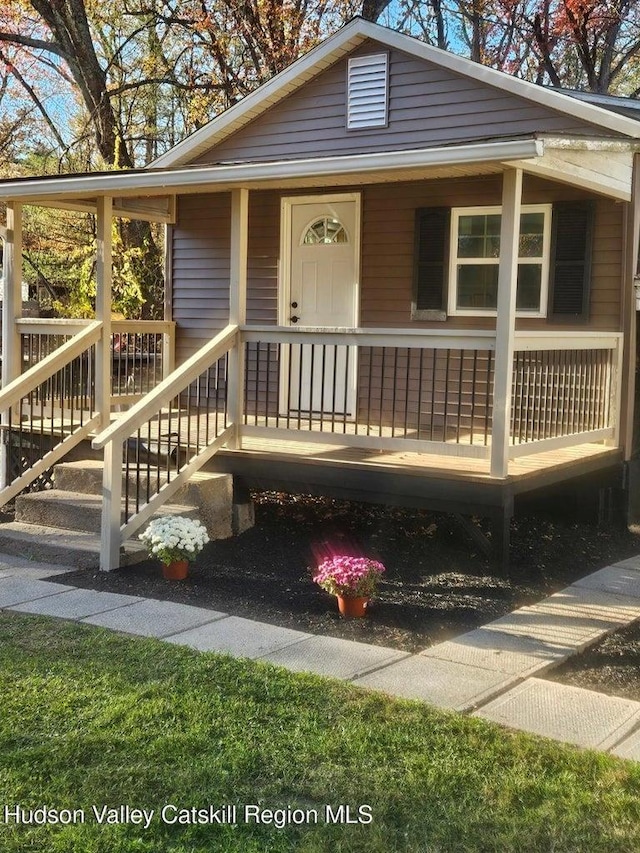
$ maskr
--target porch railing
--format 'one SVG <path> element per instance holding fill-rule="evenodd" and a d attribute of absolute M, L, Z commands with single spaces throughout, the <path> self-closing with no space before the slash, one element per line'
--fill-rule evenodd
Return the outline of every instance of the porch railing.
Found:
<path fill-rule="evenodd" d="M 167 321 L 141 321 L 113 320 L 111 324 L 111 397 L 113 406 L 129 405 L 154 388 L 173 368 L 175 324 Z M 17 324 L 20 331 L 23 370 L 36 364 L 59 347 L 92 321 L 85 320 L 32 318 L 18 320 Z M 93 370 L 86 372 L 87 391 L 93 379 Z"/>
<path fill-rule="evenodd" d="M 492 416 L 494 335 L 490 332 L 408 332 L 400 330 L 297 330 L 279 327 L 243 327 L 242 335 L 245 345 L 245 366 L 243 435 L 270 436 L 382 449 L 414 451 L 485 458 L 489 455 Z"/>
<path fill-rule="evenodd" d="M 234 379 L 230 366 L 230 355 L 237 347 L 238 327 L 230 325 L 196 353 L 93 440 L 93 448 L 104 450 L 103 515 L 101 568 L 110 569 L 118 566 L 120 545 L 149 519 L 151 515 L 197 472 L 217 450 L 236 433 L 231 416 L 231 394 L 227 392 Z"/>
<path fill-rule="evenodd" d="M 619 420 L 622 334 L 564 332 L 554 335 L 545 332 L 517 333 L 516 338 L 512 386 L 510 458 L 588 442 L 616 441 Z"/>
<path fill-rule="evenodd" d="M 0 507 L 40 478 L 46 477 L 52 466 L 90 433 L 100 422 L 100 414 L 97 410 L 92 368 L 95 358 L 95 348 L 102 335 L 102 323 L 96 321 L 88 324 L 72 338 L 47 355 L 0 391 L 0 411 L 2 415 L 2 445 Z"/>
<path fill-rule="evenodd" d="M 286 327 L 246 327 L 241 328 L 245 351 L 245 367 L 242 435 L 473 457 L 489 458 L 492 432 L 495 333 L 475 331 L 333 330 L 299 330 Z M 517 333 L 513 367 L 509 458 L 583 443 L 616 440 L 619 403 L 621 335 L 605 333 Z"/>

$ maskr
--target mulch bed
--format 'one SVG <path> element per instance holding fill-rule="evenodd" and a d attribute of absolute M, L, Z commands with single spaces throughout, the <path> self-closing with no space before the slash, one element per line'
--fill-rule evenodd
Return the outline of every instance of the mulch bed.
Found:
<path fill-rule="evenodd" d="M 640 623 L 635 623 L 608 636 L 597 645 L 572 658 L 546 675 L 547 679 L 605 693 L 611 695 L 640 701 Z"/>
<path fill-rule="evenodd" d="M 188 580 L 180 582 L 164 581 L 156 560 L 108 573 L 79 571 L 64 577 L 64 582 L 83 587 L 180 602 L 313 633 L 377 644 L 414 652 L 478 627 L 523 605 L 537 601 L 594 570 L 640 552 L 640 536 L 614 526 L 602 527 L 538 513 L 513 519 L 510 576 L 506 577 L 466 538 L 452 517 L 433 513 L 335 501 L 325 498 L 268 493 L 256 494 L 256 527 L 233 539 L 210 543 L 192 566 Z M 329 552 L 367 555 L 381 560 L 388 569 L 365 619 L 344 619 L 338 615 L 335 600 L 312 583 L 309 568 Z"/>

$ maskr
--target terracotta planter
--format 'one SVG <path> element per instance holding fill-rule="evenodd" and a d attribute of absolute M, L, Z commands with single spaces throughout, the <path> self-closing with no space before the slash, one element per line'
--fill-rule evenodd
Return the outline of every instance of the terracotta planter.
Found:
<path fill-rule="evenodd" d="M 366 614 L 366 610 L 369 600 L 367 597 L 349 597 L 337 596 L 338 606 L 340 614 L 346 617 L 364 617 Z"/>
<path fill-rule="evenodd" d="M 168 580 L 184 580 L 188 575 L 188 570 L 189 564 L 187 560 L 179 560 L 173 562 L 170 564 L 163 564 L 162 569 L 164 578 Z"/>

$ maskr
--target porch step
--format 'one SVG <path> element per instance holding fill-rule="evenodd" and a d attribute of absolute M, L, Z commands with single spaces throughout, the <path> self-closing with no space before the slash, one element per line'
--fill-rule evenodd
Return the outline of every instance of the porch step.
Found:
<path fill-rule="evenodd" d="M 200 471 L 190 477 L 190 481 L 171 497 L 172 505 L 196 507 L 200 518 L 212 540 L 223 539 L 236 535 L 253 526 L 254 520 L 252 503 L 238 500 L 234 495 L 233 476 L 229 474 Z M 59 463 L 54 468 L 54 491 L 65 491 L 102 496 L 103 462 L 94 460 Z M 152 495 L 157 489 L 158 478 L 153 469 L 147 473 L 144 468 L 141 472 L 139 494 L 146 500 L 147 484 Z M 130 495 L 134 493 L 135 484 L 131 471 L 129 477 Z M 123 468 L 123 490 L 126 472 Z"/>
<path fill-rule="evenodd" d="M 102 495 L 103 471 L 104 466 L 102 460 L 82 460 L 84 461 L 63 462 L 54 466 L 54 477 L 55 489 L 65 491 L 95 495 Z M 140 494 L 146 494 L 148 480 L 151 493 L 155 492 L 158 479 L 156 474 L 152 470 L 148 476 L 143 467 L 140 480 Z M 129 479 L 130 492 L 133 492 L 135 484 L 133 473 L 129 473 Z M 125 485 L 126 471 L 123 467 L 123 491 Z M 180 502 L 174 499 L 175 504 Z"/>
<path fill-rule="evenodd" d="M 79 568 L 96 569 L 100 566 L 103 462 L 95 459 L 60 463 L 54 467 L 53 490 L 24 494 L 17 497 L 15 521 L 0 526 L 0 551 L 50 563 L 75 566 Z M 244 531 L 253 525 L 253 506 L 247 494 L 244 501 L 234 496 L 233 477 L 229 474 L 198 472 L 190 478 L 188 483 L 171 497 L 171 504 L 163 504 L 155 515 L 176 514 L 199 518 L 207 529 L 210 539 L 223 539 Z M 147 550 L 136 536 L 123 544 L 121 552 L 120 566 L 147 559 Z M 143 471 L 140 485 L 141 501 L 146 503 L 147 487 L 151 495 L 157 491 L 157 478 L 154 471 Z M 136 486 L 130 476 L 129 483 L 130 500 Z"/>
<path fill-rule="evenodd" d="M 47 491 L 24 494 L 15 499 L 15 521 L 27 524 L 37 524 L 69 531 L 81 531 L 100 534 L 103 499 L 98 495 L 52 489 Z M 194 518 L 198 518 L 198 508 L 194 506 L 170 504 L 165 504 L 155 515 L 182 515 Z M 123 524 L 125 507 L 123 500 L 122 519 Z"/>
<path fill-rule="evenodd" d="M 0 525 L 0 551 L 36 561 L 41 561 L 58 565 L 70 565 L 82 569 L 99 569 L 101 544 L 99 535 L 80 531 L 74 531 L 35 524 L 26 524 L 18 521 Z M 130 565 L 147 559 L 147 550 L 138 540 L 127 540 L 121 550 L 121 566 Z"/>
<path fill-rule="evenodd" d="M 103 462 L 96 460 L 84 460 L 59 463 L 54 466 L 54 485 L 56 490 L 66 491 L 87 494 L 100 495 L 102 490 Z"/>

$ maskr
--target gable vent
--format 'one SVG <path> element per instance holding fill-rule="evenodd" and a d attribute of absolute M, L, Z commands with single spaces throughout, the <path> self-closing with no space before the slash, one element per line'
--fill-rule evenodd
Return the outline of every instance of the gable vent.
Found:
<path fill-rule="evenodd" d="M 387 122 L 388 87 L 388 57 L 387 53 L 382 53 L 348 59 L 348 95 L 347 128 L 353 130 L 386 126 Z"/>

